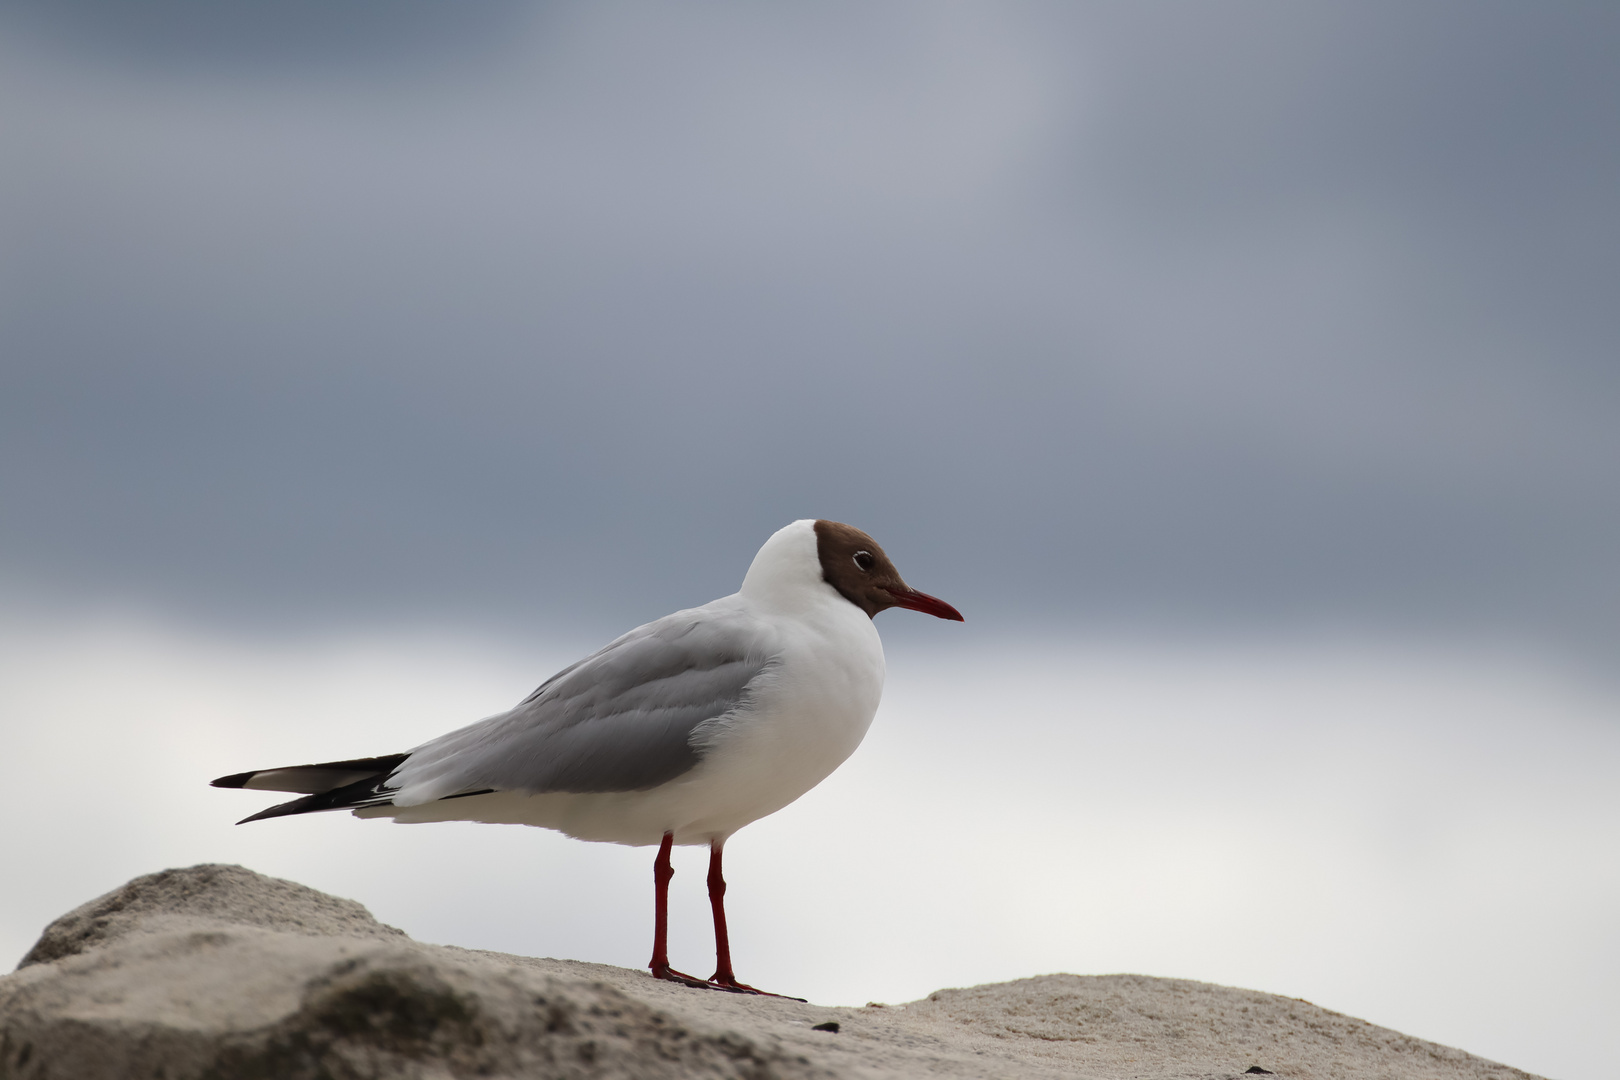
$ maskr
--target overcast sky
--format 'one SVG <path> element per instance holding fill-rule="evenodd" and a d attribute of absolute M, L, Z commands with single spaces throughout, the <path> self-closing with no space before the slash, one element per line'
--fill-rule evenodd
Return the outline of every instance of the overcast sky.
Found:
<path fill-rule="evenodd" d="M 702 5 L 150 4 L 13 2 L 0 5 L 0 215 L 5 237 L 0 540 L 6 581 L 63 598 L 111 595 L 234 621 L 443 617 L 521 623 L 600 613 L 601 631 L 730 589 L 763 536 L 795 516 L 847 518 L 879 536 L 910 575 L 992 622 L 1032 616 L 1088 624 L 1316 620 L 1476 627 L 1611 645 L 1620 626 L 1620 304 L 1619 13 L 1609 4 Z"/>
<path fill-rule="evenodd" d="M 10 756 L 14 807 L 92 741 L 125 767 L 111 783 L 150 843 L 109 842 L 82 816 L 7 841 L 14 851 L 102 851 L 79 869 L 45 875 L 0 931 L 18 954 L 44 919 L 133 874 L 204 857 L 246 862 L 388 908 L 399 893 L 223 826 L 247 811 L 194 779 L 295 758 L 397 751 L 516 699 L 581 650 L 646 619 L 732 591 L 764 537 L 799 516 L 841 518 L 874 533 L 912 583 L 961 607 L 966 625 L 883 616 L 898 658 L 885 716 L 950 760 L 879 749 L 826 815 L 893 799 L 874 768 L 901 767 L 924 805 L 943 774 L 977 776 L 996 820 L 1094 822 L 1101 795 L 1032 806 L 1024 763 L 1064 752 L 1177 794 L 1131 827 L 1136 859 L 1192 876 L 1140 884 L 1086 832 L 1074 850 L 1153 895 L 1201 896 L 1185 820 L 1210 805 L 1162 747 L 1219 745 L 1234 770 L 1342 794 L 1321 802 L 1324 881 L 1360 882 L 1245 914 L 1247 931 L 1177 909 L 1166 923 L 1233 943 L 1234 963 L 1196 962 L 1149 919 L 1110 952 L 1088 938 L 1045 966 L 1102 964 L 1301 993 L 1351 962 L 1301 949 L 1297 968 L 1244 968 L 1278 920 L 1332 897 L 1405 895 L 1384 931 L 1346 917 L 1317 929 L 1380 963 L 1416 954 L 1483 873 L 1548 883 L 1542 899 L 1474 915 L 1502 932 L 1505 1013 L 1471 1001 L 1447 1018 L 1330 987 L 1318 1001 L 1567 1077 L 1619 1053 L 1557 1006 L 1557 1024 L 1524 1012 L 1556 975 L 1575 1000 L 1611 1004 L 1615 845 L 1620 599 L 1620 10 L 1610 2 L 660 4 L 313 0 L 0 0 L 0 638 L 8 643 L 0 720 L 30 753 Z M 480 944 L 637 963 L 644 896 L 568 943 L 491 933 Z M 1413 1002 L 1464 1001 L 1481 932 L 1405 977 Z M 833 998 L 883 979 L 830 945 L 777 975 Z M 1062 930 L 1005 912 L 1033 936 L 995 964 L 926 970 L 941 982 L 1032 974 Z M 1443 882 L 1412 872 L 1427 856 L 1523 835 L 1522 859 L 1453 861 Z M 1227 824 L 1273 879 L 1290 871 L 1260 808 Z M 1431 801 L 1395 815 L 1428 840 L 1395 839 L 1387 798 L 1355 806 L 1370 774 L 1379 793 L 1432 782 Z M 785 863 L 759 913 L 756 955 L 804 879 Z M 1521 761 L 1538 763 L 1522 794 L 1536 828 L 1492 815 Z M 879 873 L 904 830 L 885 839 L 838 836 L 844 857 Z M 481 933 L 445 917 L 387 912 L 410 931 L 464 943 Z M 392 851 L 461 844 L 367 826 Z M 121 744 L 119 700 L 139 700 L 145 741 Z M 1304 640 L 1355 643 L 1321 662 L 1272 646 Z M 177 810 L 225 830 L 193 843 L 172 833 Z M 1127 886 L 1092 926 L 1152 908 Z M 375 708 L 355 689 L 381 672 L 413 689 L 382 688 Z M 606 857 L 552 849 L 594 882 Z M 759 824 L 759 835 L 828 839 L 807 826 Z M 1496 699 L 1509 706 L 1479 734 L 1468 720 Z M 282 834 L 349 836 L 327 818 Z M 1233 682 L 1204 678 L 1235 647 Z M 1525 1042 L 1487 1046 L 1520 1017 Z"/>

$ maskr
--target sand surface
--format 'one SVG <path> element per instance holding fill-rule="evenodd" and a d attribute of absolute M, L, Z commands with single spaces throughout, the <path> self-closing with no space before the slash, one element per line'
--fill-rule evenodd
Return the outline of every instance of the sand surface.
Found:
<path fill-rule="evenodd" d="M 1530 1074 L 1291 999 L 1197 982 L 1130 975 L 1046 975 L 994 985 L 942 990 L 911 1004 L 834 1008 L 687 988 L 654 980 L 643 971 L 425 945 L 375 921 L 361 905 L 233 866 L 201 866 L 140 877 L 54 921 L 16 972 L 0 978 L 0 1080 L 252 1080 L 351 1080 L 471 1077 L 923 1077 L 1224 1078 L 1269 1073 L 1282 1078 L 1533 1079 Z"/>

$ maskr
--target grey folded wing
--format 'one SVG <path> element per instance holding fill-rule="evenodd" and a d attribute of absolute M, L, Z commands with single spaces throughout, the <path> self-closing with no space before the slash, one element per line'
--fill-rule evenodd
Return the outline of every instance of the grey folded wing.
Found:
<path fill-rule="evenodd" d="M 771 651 L 756 622 L 740 614 L 702 608 L 679 612 L 634 630 L 551 678 L 515 708 L 430 742 L 414 750 L 388 780 L 395 805 L 411 805 L 474 791 L 585 792 L 645 791 L 676 778 L 698 765 L 706 748 L 694 742 L 693 732 L 706 721 L 746 709 L 771 667 Z"/>

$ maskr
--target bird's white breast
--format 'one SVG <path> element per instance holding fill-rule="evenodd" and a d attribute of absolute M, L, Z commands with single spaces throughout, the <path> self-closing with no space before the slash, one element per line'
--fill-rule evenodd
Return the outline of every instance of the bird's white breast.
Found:
<path fill-rule="evenodd" d="M 749 708 L 700 725 L 693 739 L 707 751 L 703 762 L 692 772 L 690 783 L 707 791 L 707 797 L 725 808 L 714 825 L 727 832 L 787 805 L 819 783 L 853 753 L 865 736 L 880 702 L 885 670 L 881 642 L 870 618 L 827 587 L 827 600 L 780 624 L 780 656 L 764 676 Z"/>

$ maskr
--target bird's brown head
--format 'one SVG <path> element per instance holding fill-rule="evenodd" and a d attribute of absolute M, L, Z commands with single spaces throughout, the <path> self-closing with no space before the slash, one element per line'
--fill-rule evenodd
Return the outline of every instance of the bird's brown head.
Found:
<path fill-rule="evenodd" d="M 897 606 L 930 614 L 943 619 L 963 621 L 963 616 L 950 604 L 907 586 L 881 547 L 867 534 L 849 525 L 818 519 L 814 526 L 823 578 L 847 599 L 872 617 L 885 609 Z"/>

